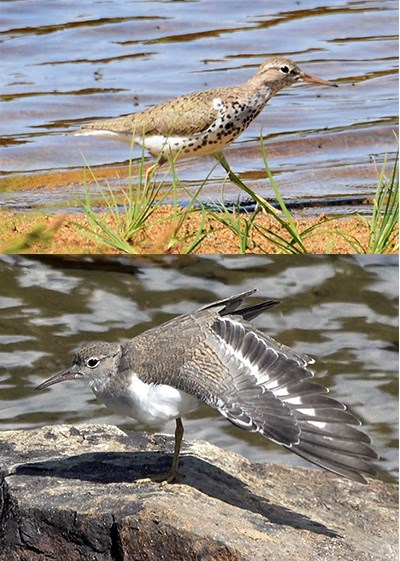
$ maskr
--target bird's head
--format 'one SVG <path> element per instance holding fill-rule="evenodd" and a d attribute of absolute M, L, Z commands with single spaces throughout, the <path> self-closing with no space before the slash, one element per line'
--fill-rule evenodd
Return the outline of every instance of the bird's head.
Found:
<path fill-rule="evenodd" d="M 39 385 L 36 389 L 43 389 L 55 384 L 68 380 L 76 379 L 80 379 L 86 382 L 96 394 L 105 385 L 112 374 L 117 371 L 122 353 L 121 345 L 117 344 L 103 343 L 94 343 L 86 345 L 75 354 L 72 365 L 68 368 L 56 374 Z"/>
<path fill-rule="evenodd" d="M 262 80 L 262 82 L 269 85 L 274 92 L 298 82 L 308 82 L 316 84 L 332 86 L 337 88 L 337 84 L 312 75 L 305 74 L 292 60 L 282 57 L 274 57 L 261 64 L 254 78 L 254 79 L 258 81 Z"/>

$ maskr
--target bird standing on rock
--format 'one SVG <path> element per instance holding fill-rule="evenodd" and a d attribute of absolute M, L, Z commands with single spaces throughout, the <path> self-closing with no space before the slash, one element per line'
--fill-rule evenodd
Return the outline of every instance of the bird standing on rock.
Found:
<path fill-rule="evenodd" d="M 144 111 L 115 118 L 100 120 L 85 125 L 73 134 L 82 135 L 109 136 L 129 143 L 133 141 L 137 144 L 143 146 L 154 156 L 158 158 L 157 166 L 171 158 L 175 159 L 195 156 L 214 155 L 220 163 L 223 158 L 221 151 L 241 134 L 259 114 L 273 95 L 277 94 L 280 90 L 297 82 L 306 82 L 331 86 L 338 86 L 330 81 L 306 74 L 291 60 L 282 57 L 274 57 L 261 64 L 256 74 L 245 83 L 237 86 L 220 87 L 180 96 L 149 108 Z"/>
<path fill-rule="evenodd" d="M 361 423 L 339 401 L 327 396 L 328 389 L 310 380 L 314 376 L 308 366 L 312 361 L 279 344 L 255 328 L 250 321 L 264 311 L 280 302 L 276 300 L 268 300 L 252 306 L 241 307 L 244 299 L 256 290 L 249 291 L 205 306 L 191 313 L 177 317 L 162 325 L 148 330 L 122 344 L 101 342 L 86 345 L 76 354 L 71 367 L 55 375 L 37 387 L 41 389 L 66 380 L 79 379 L 87 383 L 99 400 L 115 412 L 132 418 L 138 423 L 152 428 L 159 427 L 171 419 L 176 419 L 175 448 L 171 469 L 161 480 L 171 482 L 177 477 L 180 451 L 183 432 L 182 416 L 194 410 L 202 402 L 215 409 L 235 425 L 247 431 L 259 433 L 320 467 L 356 481 L 366 483 L 365 477 L 376 475 L 371 461 L 378 458 L 367 435 L 355 427 Z"/>

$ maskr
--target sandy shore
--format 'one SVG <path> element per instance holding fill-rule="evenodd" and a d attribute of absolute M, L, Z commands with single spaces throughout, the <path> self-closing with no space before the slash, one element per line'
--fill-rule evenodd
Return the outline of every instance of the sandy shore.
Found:
<path fill-rule="evenodd" d="M 81 214 L 77 215 L 63 214 L 49 216 L 45 214 L 29 213 L 16 213 L 4 211 L 0 213 L 0 246 L 2 252 L 47 253 L 116 253 L 121 252 L 105 244 L 90 240 L 79 231 L 79 226 L 88 227 L 87 218 Z M 202 238 L 193 252 L 202 254 L 215 253 L 239 253 L 244 250 L 240 245 L 238 236 L 207 212 L 204 217 L 200 212 L 193 212 L 187 215 L 181 224 L 176 214 L 176 208 L 167 206 L 157 209 L 144 226 L 128 243 L 134 253 L 185 253 L 198 235 Z M 323 224 L 324 215 L 316 218 L 295 220 L 299 231 L 303 232 L 312 226 L 317 226 L 312 235 L 303 238 L 304 245 L 308 253 L 323 254 L 327 253 L 342 254 L 355 253 L 354 249 L 338 232 L 355 238 L 367 252 L 369 233 L 367 220 L 360 218 L 336 219 Z M 256 218 L 256 227 L 251 227 L 246 249 L 246 253 L 278 253 L 280 249 L 266 238 L 263 228 L 268 229 L 270 233 L 276 234 L 288 239 L 288 235 L 276 221 L 269 216 L 260 214 Z M 104 220 L 109 227 L 115 229 L 115 223 L 109 215 L 103 215 Z M 398 230 L 389 252 L 396 253 L 395 246 L 398 241 Z M 241 216 L 240 223 L 244 230 L 248 217 Z"/>

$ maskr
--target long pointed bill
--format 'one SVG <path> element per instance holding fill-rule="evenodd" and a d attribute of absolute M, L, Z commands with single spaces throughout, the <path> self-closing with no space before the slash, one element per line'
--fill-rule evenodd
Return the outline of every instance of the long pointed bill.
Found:
<path fill-rule="evenodd" d="M 79 372 L 70 368 L 60 372 L 56 374 L 47 380 L 45 381 L 35 388 L 36 390 L 40 390 L 50 386 L 67 380 L 71 380 L 80 376 Z"/>
<path fill-rule="evenodd" d="M 303 81 L 317 84 L 330 86 L 334 87 L 338 87 L 338 84 L 336 84 L 330 81 L 325 80 L 315 76 L 309 75 L 304 74 L 302 78 Z"/>

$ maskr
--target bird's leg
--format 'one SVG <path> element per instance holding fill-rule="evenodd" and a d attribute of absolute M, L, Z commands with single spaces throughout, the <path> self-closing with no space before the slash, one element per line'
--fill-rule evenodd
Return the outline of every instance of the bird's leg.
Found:
<path fill-rule="evenodd" d="M 159 167 L 160 167 L 169 160 L 168 159 L 163 153 L 160 153 L 157 157 L 156 161 L 152 164 L 146 169 L 144 177 L 145 181 L 145 186 L 148 186 L 152 178 L 155 174 Z"/>
<path fill-rule="evenodd" d="M 171 467 L 165 478 L 162 482 L 169 483 L 171 482 L 180 474 L 178 470 L 181 445 L 183 437 L 184 431 L 183 424 L 181 418 L 177 418 L 176 421 L 175 437 L 174 448 L 174 453 L 172 462 Z"/>
<path fill-rule="evenodd" d="M 233 172 L 228 163 L 224 155 L 220 151 L 213 154 L 216 159 L 222 166 L 228 174 L 229 179 L 237 186 L 248 194 L 256 203 L 256 210 L 258 206 L 259 207 L 276 217 L 280 215 L 280 211 L 275 208 L 263 198 L 258 195 L 243 183 L 237 175 Z"/>
<path fill-rule="evenodd" d="M 145 186 L 148 186 L 150 180 L 157 169 L 160 165 L 160 162 L 156 161 L 158 162 L 156 162 L 148 167 L 145 172 Z"/>
<path fill-rule="evenodd" d="M 174 155 L 170 152 L 167 157 L 164 153 L 158 155 L 156 162 L 148 167 L 145 173 L 145 185 L 149 185 L 148 184 L 156 170 L 164 164 L 169 162 L 170 170 L 175 177 L 175 173 L 174 168 L 176 159 L 178 158 L 179 154 Z"/>
<path fill-rule="evenodd" d="M 145 478 L 137 480 L 137 482 L 142 482 L 155 481 L 164 484 L 170 483 L 176 479 L 178 475 L 181 475 L 178 470 L 180 452 L 182 440 L 184 432 L 183 424 L 181 418 L 177 418 L 176 421 L 175 437 L 174 448 L 174 453 L 171 467 L 167 474 L 149 476 Z"/>

